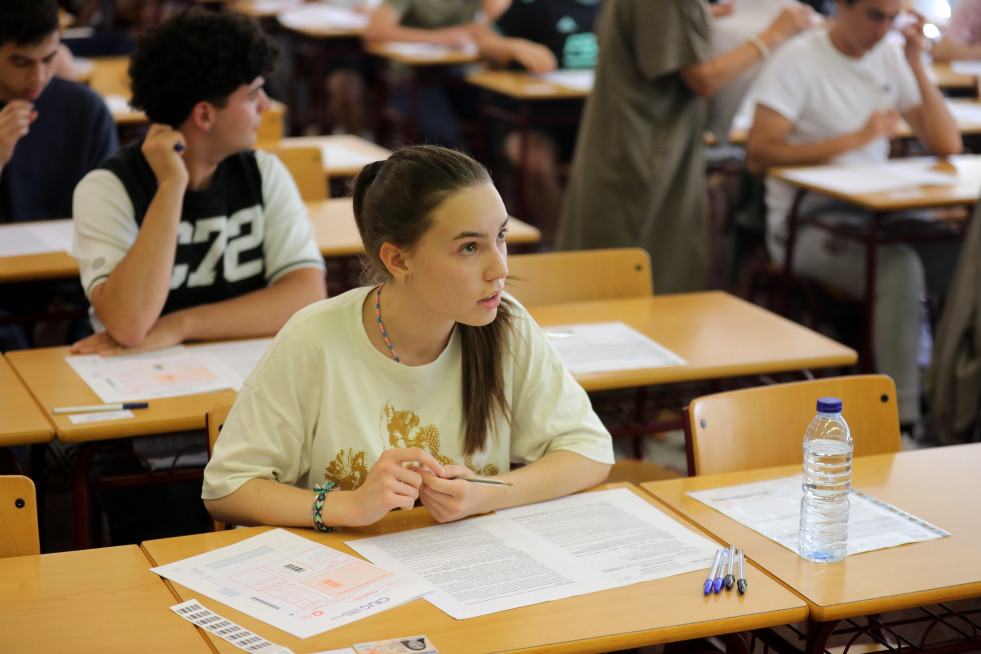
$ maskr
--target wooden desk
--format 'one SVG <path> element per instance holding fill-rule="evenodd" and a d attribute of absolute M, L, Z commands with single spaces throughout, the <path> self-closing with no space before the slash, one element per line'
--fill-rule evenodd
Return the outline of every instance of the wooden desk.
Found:
<path fill-rule="evenodd" d="M 704 597 L 700 591 L 705 572 L 694 572 L 658 580 L 464 620 L 455 620 L 421 599 L 301 641 L 294 637 L 209 598 L 197 594 L 178 584 L 171 585 L 182 600 L 196 597 L 215 612 L 299 654 L 350 646 L 355 643 L 424 633 L 443 654 L 481 654 L 487 652 L 602 652 L 735 632 L 763 624 L 778 625 L 802 619 L 806 612 L 803 602 L 758 571 L 753 574 L 753 590 L 744 596 Z M 262 527 L 143 542 L 143 549 L 157 565 L 169 563 L 240 541 L 270 528 Z M 435 525 L 424 507 L 407 512 L 392 512 L 376 525 L 324 534 L 307 529 L 290 529 L 295 533 L 358 557 L 344 541 Z M 226 654 L 237 651 L 226 642 L 213 639 L 211 644 Z"/>
<path fill-rule="evenodd" d="M 877 272 L 877 248 L 880 243 L 910 242 L 925 239 L 937 240 L 937 234 L 907 233 L 887 233 L 883 228 L 884 217 L 889 212 L 962 206 L 969 208 L 977 203 L 981 178 L 981 155 L 958 155 L 941 162 L 931 157 L 891 160 L 883 166 L 903 165 L 910 162 L 936 162 L 934 168 L 944 172 L 956 172 L 956 184 L 948 186 L 920 186 L 894 191 L 854 194 L 787 178 L 788 168 L 775 168 L 768 171 L 768 177 L 783 181 L 799 190 L 790 211 L 783 267 L 783 304 L 788 305 L 790 281 L 793 277 L 793 254 L 799 225 L 810 225 L 852 240 L 856 240 L 865 244 L 865 284 L 863 302 L 862 372 L 873 372 L 875 368 L 874 330 L 875 318 L 875 291 Z M 820 193 L 871 212 L 871 217 L 865 226 L 855 226 L 824 223 L 820 216 L 802 216 L 799 209 L 804 194 L 809 191 Z"/>
<path fill-rule="evenodd" d="M 77 278 L 79 273 L 77 262 L 67 251 L 60 251 L 16 256 L 0 256 L 0 284 L 6 283 L 27 282 Z M 4 239 L 4 231 L 8 229 L 21 229 L 23 224 L 0 225 L 0 240 Z M 52 223 L 70 223 L 70 218 L 57 221 L 48 221 Z"/>
<path fill-rule="evenodd" d="M 78 81 L 84 83 L 105 99 L 112 96 L 122 98 L 128 102 L 132 95 L 128 73 L 129 55 L 97 57 L 86 59 L 92 63 L 91 69 L 78 76 Z M 267 130 L 271 129 L 269 138 L 282 136 L 282 122 L 285 111 L 285 105 L 273 99 L 270 107 L 263 115 L 263 125 L 259 130 Z M 141 125 L 148 123 L 146 113 L 128 107 L 124 108 L 113 105 L 109 107 L 117 126 Z M 274 127 L 278 120 L 278 130 Z"/>
<path fill-rule="evenodd" d="M 54 437 L 54 429 L 29 392 L 4 356 L 0 356 L 0 421 L 0 447 L 6 447 L 51 442 Z"/>
<path fill-rule="evenodd" d="M 525 101 L 564 99 L 584 100 L 591 91 L 564 86 L 548 81 L 536 75 L 519 71 L 503 71 L 479 70 L 466 74 L 467 82 L 486 90 L 518 100 Z"/>
<path fill-rule="evenodd" d="M 102 404 L 101 400 L 64 360 L 69 354 L 69 348 L 65 346 L 8 352 L 6 358 L 20 377 L 54 427 L 57 439 L 63 442 L 81 442 L 204 429 L 204 414 L 219 404 L 232 402 L 236 394 L 231 390 L 152 400 L 149 408 L 136 411 L 132 419 L 73 425 L 67 416 L 51 414 L 54 407 Z"/>
<path fill-rule="evenodd" d="M 92 68 L 86 75 L 81 77 L 79 81 L 86 83 L 97 93 L 104 98 L 112 96 L 118 96 L 128 101 L 131 97 L 130 82 L 128 74 L 129 55 L 91 58 Z M 110 107 L 115 123 L 122 126 L 143 124 L 147 122 L 147 118 L 144 112 L 130 108 L 125 109 Z"/>
<path fill-rule="evenodd" d="M 364 56 L 361 40 L 364 24 L 347 21 L 343 24 L 336 24 L 329 20 L 298 19 L 296 12 L 310 11 L 315 5 L 306 6 L 300 5 L 276 13 L 276 25 L 291 38 L 290 52 L 293 72 L 289 82 L 288 99 L 291 109 L 291 123 L 294 133 L 301 133 L 306 127 L 317 126 L 321 132 L 330 133 L 333 123 L 333 118 L 328 110 L 327 62 L 343 58 L 360 59 Z M 301 86 L 305 83 L 310 108 L 304 110 L 302 101 Z M 240 11 L 244 10 L 245 2 L 238 2 L 235 7 Z"/>
<path fill-rule="evenodd" d="M 904 163 L 920 161 L 935 162 L 937 170 L 956 172 L 957 179 L 956 184 L 949 186 L 922 186 L 904 190 L 857 194 L 842 193 L 828 188 L 803 183 L 787 178 L 786 173 L 793 168 L 774 168 L 768 171 L 768 177 L 781 180 L 797 188 L 824 194 L 873 212 L 886 212 L 928 208 L 948 207 L 962 205 L 972 205 L 978 201 L 981 184 L 981 155 L 957 155 L 942 161 L 933 157 L 922 157 L 897 160 L 892 160 L 886 165 L 900 165 Z"/>
<path fill-rule="evenodd" d="M 955 91 L 973 91 L 976 95 L 978 81 L 975 76 L 960 73 L 956 73 L 951 70 L 949 63 L 932 63 L 932 70 L 936 80 L 937 86 L 941 89 Z"/>
<path fill-rule="evenodd" d="M 315 237 L 323 255 L 328 258 L 358 256 L 364 252 L 364 247 L 354 218 L 352 198 L 334 198 L 323 201 L 307 203 L 309 218 L 314 225 Z M 537 243 L 541 235 L 537 228 L 514 218 L 510 218 L 507 239 L 508 243 L 514 245 L 528 245 Z"/>
<path fill-rule="evenodd" d="M 327 258 L 356 256 L 363 253 L 363 247 L 353 214 L 353 200 L 349 198 L 335 198 L 327 200 L 307 203 L 309 219 L 314 224 L 315 238 L 322 255 Z M 77 262 L 69 253 L 63 251 L 19 256 L 0 257 L 0 284 L 27 281 L 77 278 L 79 273 Z M 508 242 L 518 246 L 536 244 L 541 238 L 540 230 L 519 220 L 512 218 L 509 225 Z M 1 237 L 5 226 L 0 226 Z"/>
<path fill-rule="evenodd" d="M 483 151 L 480 156 L 483 161 L 493 161 L 490 139 L 491 135 L 490 120 L 498 120 L 515 128 L 519 135 L 518 173 L 514 184 L 518 203 L 517 214 L 523 217 L 532 215 L 528 200 L 528 190 L 525 183 L 527 176 L 530 133 L 533 127 L 566 126 L 575 126 L 579 124 L 584 102 L 590 91 L 568 87 L 546 81 L 539 76 L 525 72 L 480 70 L 467 73 L 465 81 L 481 89 L 482 96 L 480 105 Z M 551 232 L 557 226 L 549 226 Z M 554 234 L 549 234 L 549 239 L 554 238 Z"/>
<path fill-rule="evenodd" d="M 855 351 L 793 322 L 721 291 L 646 298 L 538 306 L 530 310 L 533 317 L 544 326 L 620 320 L 644 333 L 687 360 L 688 365 L 637 370 L 593 373 L 576 376 L 586 390 L 590 391 L 799 370 L 853 364 L 856 359 Z M 236 393 L 230 390 L 154 400 L 148 409 L 136 411 L 134 419 L 73 425 L 65 415 L 51 415 L 53 407 L 97 404 L 101 401 L 66 362 L 67 346 L 11 352 L 6 357 L 53 424 L 59 441 L 80 442 L 203 429 L 205 413 L 217 405 L 233 401 Z M 329 221 L 330 210 L 351 200 L 326 200 L 324 221 Z"/>
<path fill-rule="evenodd" d="M 593 391 L 800 370 L 853 364 L 857 358 L 855 351 L 787 319 L 721 291 L 627 299 L 538 306 L 528 309 L 541 326 L 602 322 L 619 320 L 645 334 L 685 359 L 688 365 L 625 371 L 588 373 L 575 377 L 587 391 Z"/>
<path fill-rule="evenodd" d="M 393 152 L 359 136 L 351 135 L 325 135 L 323 136 L 291 137 L 279 140 L 257 143 L 257 147 L 268 149 L 306 147 L 320 148 L 323 156 L 323 165 L 327 184 L 356 176 L 364 166 L 378 160 L 386 160 Z M 338 154 L 332 157 L 332 151 Z"/>
<path fill-rule="evenodd" d="M 479 56 L 474 50 L 466 49 L 448 49 L 432 54 L 427 54 L 406 53 L 389 43 L 373 43 L 365 45 L 365 51 L 389 61 L 412 67 L 420 67 L 425 68 L 439 66 L 453 66 L 470 64 L 479 61 Z"/>
<path fill-rule="evenodd" d="M 981 134 L 981 122 L 972 115 L 981 109 L 981 103 L 976 99 L 956 98 L 949 101 L 951 106 L 952 112 L 958 128 L 962 135 L 974 135 Z M 748 139 L 749 127 L 741 126 L 730 131 L 729 142 L 736 145 L 745 145 Z M 914 136 L 911 126 L 905 121 L 901 119 L 896 136 L 897 139 L 908 139 Z M 714 144 L 714 136 L 710 142 L 707 138 L 708 144 Z M 964 114 L 964 118 L 958 117 Z"/>
<path fill-rule="evenodd" d="M 205 653 L 211 650 L 192 624 L 170 611 L 168 607 L 178 603 L 157 576 L 149 572 L 150 562 L 136 545 L 0 559 L 0 650 L 7 654 L 50 652 L 97 653 L 114 652 Z"/>
<path fill-rule="evenodd" d="M 720 487 L 800 474 L 800 465 L 644 483 L 641 487 L 725 543 L 734 543 L 745 550 L 746 557 L 806 600 L 812 618 L 829 626 L 841 619 L 981 596 L 981 560 L 977 543 L 981 542 L 981 516 L 975 502 L 981 495 L 981 443 L 854 458 L 852 487 L 898 507 L 951 533 L 950 537 L 853 555 L 836 564 L 813 563 L 685 494 L 690 491 Z"/>
<path fill-rule="evenodd" d="M 366 52 L 378 58 L 381 64 L 376 71 L 376 125 L 375 134 L 379 142 L 389 142 L 384 122 L 386 111 L 390 122 L 404 121 L 406 129 L 405 137 L 409 144 L 419 143 L 419 90 L 426 86 L 458 86 L 465 83 L 453 74 L 448 74 L 447 69 L 463 67 L 480 61 L 476 49 L 448 49 L 436 52 L 421 54 L 407 53 L 389 43 L 369 43 L 364 46 Z M 389 105 L 392 90 L 398 83 L 406 83 L 408 97 L 406 113 L 401 118 Z"/>

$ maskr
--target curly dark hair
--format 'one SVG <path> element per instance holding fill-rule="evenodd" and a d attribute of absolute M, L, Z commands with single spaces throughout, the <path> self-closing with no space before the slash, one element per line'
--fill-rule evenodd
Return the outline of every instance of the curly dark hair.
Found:
<path fill-rule="evenodd" d="M 0 0 L 0 45 L 12 42 L 21 46 L 38 44 L 53 33 L 59 31 L 58 10 L 57 0 Z"/>
<path fill-rule="evenodd" d="M 188 118 L 195 104 L 205 100 L 219 107 L 225 107 L 229 96 L 241 86 L 249 84 L 258 76 L 266 76 L 273 70 L 279 51 L 277 44 L 263 32 L 256 22 L 235 12 L 209 11 L 196 8 L 180 12 L 150 31 L 138 41 L 130 61 L 129 72 L 132 82 L 132 106 L 145 111 L 151 121 L 176 128 Z"/>

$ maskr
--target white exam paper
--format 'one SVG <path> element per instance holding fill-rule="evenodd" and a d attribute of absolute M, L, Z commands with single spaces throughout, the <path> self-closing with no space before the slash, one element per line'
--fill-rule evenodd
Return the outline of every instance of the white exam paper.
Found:
<path fill-rule="evenodd" d="M 784 175 L 786 179 L 844 194 L 862 194 L 914 188 L 921 186 L 954 186 L 959 181 L 956 175 L 930 169 L 936 164 L 932 162 L 896 160 L 878 164 L 848 164 L 798 168 L 785 171 Z"/>
<path fill-rule="evenodd" d="M 500 511 L 495 514 L 469 520 L 348 542 L 349 547 L 378 565 L 408 577 L 423 579 L 437 588 L 424 599 L 458 620 L 708 568 L 718 545 L 678 523 L 626 488 L 575 495 L 559 499 Z"/>
<path fill-rule="evenodd" d="M 271 343 L 273 338 L 264 338 L 230 341 L 196 346 L 188 350 L 197 353 L 203 353 L 218 359 L 233 373 L 236 381 L 231 388 L 237 392 L 246 378 L 256 366 Z"/>
<path fill-rule="evenodd" d="M 344 7 L 336 7 L 323 4 L 310 4 L 293 9 L 289 9 L 278 15 L 277 20 L 284 26 L 291 29 L 339 30 L 348 29 L 357 29 L 366 27 L 370 18 L 369 14 L 356 12 Z"/>
<path fill-rule="evenodd" d="M 155 573 L 214 599 L 300 638 L 306 638 L 416 599 L 431 589 L 429 584 L 410 580 L 282 529 L 274 529 L 238 543 L 183 560 L 151 569 Z"/>
<path fill-rule="evenodd" d="M 340 143 L 325 143 L 321 145 L 322 160 L 326 168 L 349 168 L 362 167 L 375 161 L 376 157 L 346 146 Z"/>
<path fill-rule="evenodd" d="M 437 59 L 452 53 L 459 52 L 467 54 L 477 54 L 478 50 L 475 44 L 468 44 L 462 47 L 454 47 L 435 44 L 415 42 L 387 42 L 384 47 L 391 52 L 407 56 Z"/>
<path fill-rule="evenodd" d="M 954 60 L 950 62 L 950 68 L 952 72 L 959 74 L 978 76 L 981 76 L 981 61 L 971 60 Z"/>
<path fill-rule="evenodd" d="M 622 322 L 606 322 L 549 327 L 544 328 L 544 332 L 566 366 L 574 374 L 685 365 L 685 360 L 650 338 Z"/>
<path fill-rule="evenodd" d="M 109 357 L 103 357 L 97 354 L 67 356 L 66 361 L 100 398 L 104 403 L 119 403 L 179 396 L 240 387 L 241 379 L 215 355 L 196 348 L 176 347 L 147 353 Z"/>
<path fill-rule="evenodd" d="M 0 226 L 0 256 L 19 256 L 63 251 L 68 252 L 71 244 L 73 233 L 73 224 L 71 219 L 26 222 Z"/>
<path fill-rule="evenodd" d="M 67 417 L 72 424 L 84 424 L 134 418 L 135 416 L 131 410 L 121 410 L 117 411 L 108 411 L 87 413 L 69 414 Z"/>
<path fill-rule="evenodd" d="M 800 475 L 702 491 L 690 491 L 688 495 L 752 529 L 796 553 L 802 492 L 801 479 Z M 917 518 L 893 506 L 853 489 L 850 498 L 847 554 L 852 555 L 874 550 L 949 536 L 948 532 Z"/>
<path fill-rule="evenodd" d="M 563 69 L 539 75 L 541 79 L 556 85 L 583 91 L 592 91 L 595 79 L 595 71 L 591 69 L 571 70 Z"/>

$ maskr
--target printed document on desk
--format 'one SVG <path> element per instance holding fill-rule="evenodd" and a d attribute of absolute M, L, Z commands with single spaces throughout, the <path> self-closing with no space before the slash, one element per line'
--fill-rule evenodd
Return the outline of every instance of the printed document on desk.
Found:
<path fill-rule="evenodd" d="M 405 576 L 430 582 L 438 589 L 424 598 L 455 619 L 463 619 L 709 568 L 717 545 L 683 526 L 626 488 L 575 495 L 559 499 L 500 511 L 492 515 L 399 533 L 346 542 L 352 549 L 379 566 Z"/>
<path fill-rule="evenodd" d="M 316 30 L 333 31 L 362 29 L 367 26 L 371 15 L 364 13 L 359 13 L 347 8 L 333 6 L 323 3 L 314 3 L 288 9 L 277 15 L 278 22 L 288 28 L 298 30 Z"/>
<path fill-rule="evenodd" d="M 69 219 L 63 220 L 51 220 L 3 225 L 0 229 L 0 257 L 19 256 L 57 252 L 68 252 L 71 244 L 73 233 L 73 222 Z"/>
<path fill-rule="evenodd" d="M 416 599 L 432 589 L 432 585 L 407 579 L 361 560 L 282 529 L 274 529 L 238 543 L 183 560 L 150 569 L 155 573 L 243 612 L 300 638 L 306 638 Z"/>
<path fill-rule="evenodd" d="M 577 90 L 588 92 L 592 91 L 595 80 L 595 73 L 594 69 L 562 69 L 548 73 L 544 73 L 539 76 L 542 80 L 560 86 Z"/>
<path fill-rule="evenodd" d="M 172 397 L 237 388 L 241 385 L 241 378 L 214 354 L 195 348 L 177 347 L 147 353 L 109 357 L 103 357 L 97 354 L 67 356 L 66 361 L 100 398 L 105 403 L 116 403 Z"/>
<path fill-rule="evenodd" d="M 938 162 L 932 160 L 914 159 L 912 160 L 894 160 L 879 164 L 846 164 L 788 169 L 783 172 L 783 177 L 809 186 L 849 195 L 856 195 L 914 188 L 921 186 L 953 186 L 959 182 L 956 175 L 934 169 Z"/>
<path fill-rule="evenodd" d="M 547 327 L 544 332 L 566 366 L 574 374 L 685 365 L 685 360 L 650 338 L 622 322 L 608 322 Z"/>
<path fill-rule="evenodd" d="M 802 492 L 801 479 L 800 475 L 701 491 L 690 491 L 688 495 L 752 529 L 796 553 Z M 899 508 L 853 489 L 850 496 L 849 527 L 847 550 L 848 555 L 949 536 L 948 532 L 907 513 Z"/>

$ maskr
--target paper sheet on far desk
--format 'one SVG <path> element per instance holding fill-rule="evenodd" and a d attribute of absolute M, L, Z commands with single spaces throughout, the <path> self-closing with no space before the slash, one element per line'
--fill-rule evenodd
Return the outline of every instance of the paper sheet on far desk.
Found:
<path fill-rule="evenodd" d="M 235 388 L 241 386 L 241 378 L 215 355 L 196 348 L 176 347 L 148 353 L 110 357 L 103 357 L 97 354 L 68 356 L 66 361 L 100 398 L 105 403 L 115 403 L 164 398 Z"/>
<path fill-rule="evenodd" d="M 544 332 L 566 366 L 574 374 L 684 365 L 687 361 L 653 340 L 622 322 L 607 322 L 548 327 Z"/>
<path fill-rule="evenodd" d="M 752 529 L 796 553 L 802 491 L 801 478 L 796 476 L 701 491 L 691 491 L 688 495 Z M 853 489 L 850 498 L 849 525 L 847 551 L 849 555 L 949 536 L 948 532 L 915 517 L 894 506 Z"/>
<path fill-rule="evenodd" d="M 848 164 L 798 168 L 785 171 L 784 176 L 787 179 L 841 193 L 854 195 L 916 188 L 920 186 L 952 186 L 957 184 L 958 180 L 956 175 L 931 169 L 936 162 L 896 160 L 879 164 Z"/>
<path fill-rule="evenodd" d="M 266 338 L 239 340 L 196 346 L 190 349 L 194 352 L 199 354 L 203 353 L 214 357 L 221 361 L 224 366 L 233 373 L 235 381 L 231 388 L 238 391 L 246 377 L 250 374 L 272 342 L 273 337 Z"/>
<path fill-rule="evenodd" d="M 320 148 L 324 165 L 329 168 L 351 168 L 362 167 L 375 161 L 376 157 L 353 148 L 348 147 L 341 143 L 323 143 Z"/>
<path fill-rule="evenodd" d="M 476 45 L 469 44 L 461 48 L 427 43 L 411 42 L 386 42 L 385 48 L 394 53 L 412 57 L 437 59 L 452 53 L 459 52 L 476 55 L 478 51 Z"/>
<path fill-rule="evenodd" d="M 65 251 L 69 251 L 73 234 L 73 224 L 70 219 L 41 221 L 4 225 L 0 229 L 0 257 L 29 255 Z"/>
<path fill-rule="evenodd" d="M 348 8 L 333 6 L 321 3 L 314 3 L 287 10 L 277 15 L 277 20 L 284 26 L 291 29 L 315 29 L 330 30 L 357 29 L 366 27 L 370 18 L 370 14 L 356 12 Z"/>
<path fill-rule="evenodd" d="M 973 60 L 954 60 L 950 62 L 950 68 L 953 73 L 966 75 L 981 76 L 981 61 Z"/>
<path fill-rule="evenodd" d="M 400 574 L 430 582 L 438 589 L 424 598 L 458 620 L 708 568 L 718 546 L 680 524 L 625 488 L 570 496 L 556 500 L 501 511 L 493 515 L 405 532 L 346 542 L 353 549 L 376 564 Z"/>
<path fill-rule="evenodd" d="M 539 77 L 544 81 L 565 87 L 588 92 L 593 89 L 595 78 L 595 71 L 592 69 L 587 69 L 575 70 L 564 69 L 542 74 Z"/>
<path fill-rule="evenodd" d="M 305 638 L 383 611 L 419 597 L 433 588 L 428 584 L 408 579 L 341 552 L 281 529 L 275 529 L 232 545 L 176 562 L 150 569 L 158 574 L 298 637 Z"/>

